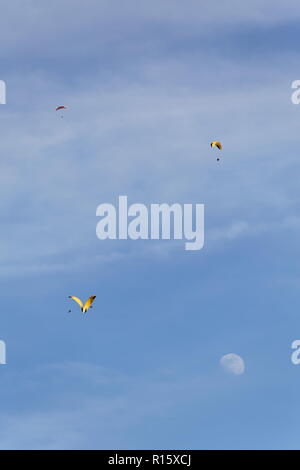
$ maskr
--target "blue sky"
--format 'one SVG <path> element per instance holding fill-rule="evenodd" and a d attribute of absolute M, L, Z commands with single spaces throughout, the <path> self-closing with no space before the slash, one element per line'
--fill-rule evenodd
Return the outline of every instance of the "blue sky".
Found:
<path fill-rule="evenodd" d="M 298 43 L 300 12 L 299 1 L 232 1 L 142 1 L 92 0 L 29 1 L 12 0 L 1 5 L 0 78 L 7 83 L 7 104 L 0 106 L 1 142 L 0 177 L 0 255 L 1 308 L 0 338 L 7 343 L 7 365 L 0 367 L 0 449 L 137 449 L 158 448 L 217 449 L 297 449 L 299 408 L 296 392 L 300 370 L 290 362 L 292 340 L 299 339 L 299 202 L 299 138 L 300 106 L 291 104 L 291 82 L 300 78 Z M 205 203 L 205 247 L 199 252 L 185 252 L 183 243 L 168 241 L 101 241 L 96 238 L 96 207 L 103 202 L 116 204 L 118 196 L 126 194 L 130 203 Z M 241 377 L 227 374 L 219 367 L 220 356 L 232 351 L 243 356 L 247 369 Z M 85 318 L 75 309 L 68 315 L 68 294 L 85 298 L 96 293 L 95 307 Z M 216 138 L 223 142 L 222 164 L 218 165 L 208 143 Z M 53 109 L 61 103 L 71 106 L 62 121 Z"/>

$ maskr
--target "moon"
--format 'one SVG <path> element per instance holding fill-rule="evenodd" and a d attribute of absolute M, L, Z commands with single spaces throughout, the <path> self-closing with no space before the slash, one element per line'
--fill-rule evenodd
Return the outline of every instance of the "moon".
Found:
<path fill-rule="evenodd" d="M 245 369 L 245 364 L 243 358 L 238 355 L 234 353 L 230 353 L 225 355 L 220 359 L 220 363 L 223 368 L 228 372 L 235 375 L 240 375 L 244 373 Z"/>

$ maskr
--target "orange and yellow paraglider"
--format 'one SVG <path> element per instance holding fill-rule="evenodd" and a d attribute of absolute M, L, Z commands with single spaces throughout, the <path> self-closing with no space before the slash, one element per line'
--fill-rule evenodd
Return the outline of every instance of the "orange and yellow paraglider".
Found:
<path fill-rule="evenodd" d="M 73 296 L 69 296 L 69 298 L 73 300 L 79 305 L 82 312 L 82 313 L 86 313 L 90 307 L 91 308 L 92 308 L 92 304 L 96 297 L 97 296 L 93 295 L 88 298 L 84 305 L 81 300 L 77 297 Z"/>
<path fill-rule="evenodd" d="M 222 150 L 222 146 L 221 142 L 217 141 L 214 141 L 210 143 L 210 145 L 213 149 L 213 147 L 217 147 L 220 150 Z M 218 156 L 217 161 L 221 160 L 220 159 Z"/>

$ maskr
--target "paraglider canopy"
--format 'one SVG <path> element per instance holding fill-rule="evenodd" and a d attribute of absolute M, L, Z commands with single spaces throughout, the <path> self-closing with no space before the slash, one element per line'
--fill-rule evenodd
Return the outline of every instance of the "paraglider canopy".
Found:
<path fill-rule="evenodd" d="M 220 150 L 222 150 L 222 146 L 221 142 L 217 141 L 214 141 L 210 143 L 211 147 L 216 147 Z"/>
<path fill-rule="evenodd" d="M 86 313 L 90 307 L 91 308 L 92 308 L 92 304 L 96 297 L 96 295 L 91 295 L 83 305 L 83 303 L 78 297 L 74 296 L 69 296 L 69 298 L 73 300 L 79 305 L 82 312 L 82 313 Z"/>

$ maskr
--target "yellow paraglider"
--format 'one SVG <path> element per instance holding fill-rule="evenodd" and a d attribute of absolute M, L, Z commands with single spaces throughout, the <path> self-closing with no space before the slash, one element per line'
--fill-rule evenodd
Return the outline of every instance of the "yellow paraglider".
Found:
<path fill-rule="evenodd" d="M 213 149 L 213 147 L 217 147 L 220 150 L 222 150 L 222 146 L 221 142 L 217 141 L 213 141 L 213 143 L 212 141 L 210 145 Z M 218 161 L 221 159 L 217 158 L 217 162 Z"/>
<path fill-rule="evenodd" d="M 214 141 L 210 143 L 211 147 L 216 147 L 220 150 L 222 150 L 222 146 L 221 142 L 217 141 Z"/>
<path fill-rule="evenodd" d="M 93 302 L 96 297 L 95 295 L 91 296 L 90 296 L 88 300 L 87 300 L 84 305 L 81 300 L 77 297 L 73 296 L 70 296 L 68 297 L 72 299 L 80 306 L 82 313 L 86 313 L 87 312 L 89 308 L 91 308 Z"/>

